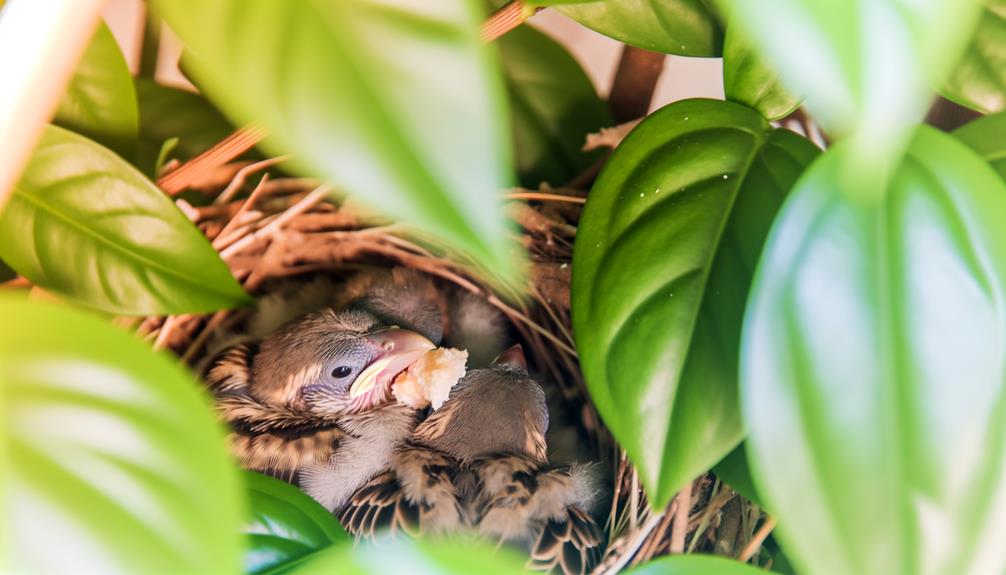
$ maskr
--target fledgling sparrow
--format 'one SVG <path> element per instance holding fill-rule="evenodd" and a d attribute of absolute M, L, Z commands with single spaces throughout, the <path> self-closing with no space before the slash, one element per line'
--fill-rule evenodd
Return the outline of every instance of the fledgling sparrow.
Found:
<path fill-rule="evenodd" d="M 587 511 L 596 492 L 596 480 L 589 466 L 549 466 L 545 439 L 548 417 L 543 389 L 528 374 L 522 350 L 517 345 L 503 354 L 490 368 L 471 370 L 454 388 L 445 404 L 425 420 L 391 455 L 389 466 L 355 492 L 338 515 L 345 528 L 358 538 L 372 538 L 385 529 L 410 535 L 471 531 L 504 542 L 524 545 L 530 551 L 532 568 L 576 574 L 589 572 L 599 559 L 602 542 L 601 532 Z"/>

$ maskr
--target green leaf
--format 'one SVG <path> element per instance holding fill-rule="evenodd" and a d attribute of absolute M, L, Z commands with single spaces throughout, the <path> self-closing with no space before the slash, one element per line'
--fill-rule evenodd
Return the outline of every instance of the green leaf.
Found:
<path fill-rule="evenodd" d="M 139 102 L 140 124 L 140 141 L 137 165 L 146 173 L 153 175 L 152 169 L 165 142 L 175 137 L 179 141 L 171 152 L 172 156 L 183 161 L 202 153 L 236 130 L 218 110 L 201 95 L 188 91 L 159 84 L 148 78 L 136 78 L 135 83 Z"/>
<path fill-rule="evenodd" d="M 90 138 L 112 149 L 124 157 L 131 159 L 135 152 L 138 124 L 137 99 L 132 77 L 116 40 L 107 26 L 102 22 L 98 27 L 80 62 L 60 102 L 53 122 Z"/>
<path fill-rule="evenodd" d="M 228 456 L 223 434 L 195 380 L 172 358 L 154 352 L 134 337 L 80 311 L 1 295 L 0 310 L 5 326 L 0 332 L 0 386 L 4 399 L 2 406 L 5 498 L 5 553 L 0 559 L 0 571 L 15 573 L 78 573 L 225 574 L 239 572 L 241 502 L 238 475 Z"/>
<path fill-rule="evenodd" d="M 554 8 L 592 30 L 625 43 L 649 50 L 685 56 L 714 57 L 722 54 L 723 33 L 714 11 L 702 0 L 666 0 L 659 2 L 648 0 L 605 0 L 575 4 L 564 4 Z"/>
<path fill-rule="evenodd" d="M 986 113 L 1001 111 L 1006 107 L 1006 0 L 986 0 L 983 14 L 964 56 L 955 69 L 941 91 L 944 96 L 961 104 Z"/>
<path fill-rule="evenodd" d="M 249 519 L 242 530 L 247 538 L 247 550 L 245 558 L 245 572 L 251 574 L 278 573 L 308 559 L 314 553 L 333 544 L 350 542 L 351 539 L 334 517 L 316 501 L 297 488 L 285 482 L 255 472 L 245 472 L 244 476 L 249 502 Z"/>
<path fill-rule="evenodd" d="M 728 14 L 729 21 L 743 30 L 793 93 L 806 95 L 805 105 L 828 134 L 836 138 L 856 137 L 858 153 L 851 159 L 860 169 L 880 167 L 900 153 L 910 137 L 914 124 L 924 116 L 931 99 L 931 86 L 941 85 L 965 48 L 981 11 L 982 0 L 925 0 L 909 2 L 902 0 L 763 0 L 756 2 L 741 0 L 718 0 Z"/>
<path fill-rule="evenodd" d="M 855 204 L 842 189 L 849 175 L 843 172 L 852 143 L 840 144 L 821 157 L 800 181 L 773 228 L 760 264 L 745 320 L 742 354 L 742 406 L 748 430 L 748 453 L 760 495 L 779 520 L 781 542 L 799 573 L 1001 573 L 1006 567 L 1000 536 L 1006 526 L 1006 321 L 1006 185 L 978 156 L 950 136 L 922 126 L 883 194 Z"/>
<path fill-rule="evenodd" d="M 712 470 L 715 475 L 739 494 L 750 501 L 761 506 L 761 501 L 751 475 L 744 443 L 741 443 L 722 459 Z"/>
<path fill-rule="evenodd" d="M 740 27 L 730 26 L 727 31 L 724 44 L 723 67 L 725 95 L 727 99 L 746 105 L 756 110 L 769 120 L 776 120 L 786 117 L 800 105 L 801 99 L 792 95 L 778 80 L 776 75 L 744 36 Z"/>
<path fill-rule="evenodd" d="M 734 103 L 711 100 L 685 100 L 669 105 L 646 118 L 618 147 L 591 191 L 582 217 L 574 251 L 572 295 L 574 333 L 589 391 L 604 420 L 637 467 L 653 508 L 663 508 L 680 487 L 716 463 L 742 439 L 737 396 L 737 361 L 742 313 L 752 272 L 775 212 L 795 179 L 817 154 L 817 148 L 793 132 L 773 129 L 757 112 Z"/>
<path fill-rule="evenodd" d="M 152 315 L 204 312 L 246 304 L 249 299 L 205 237 L 158 188 L 118 156 L 84 137 L 58 127 L 48 126 L 0 218 L 0 257 L 34 284 L 81 305 L 116 314 Z"/>
<path fill-rule="evenodd" d="M 969 123 L 954 131 L 955 136 L 978 153 L 983 158 L 1006 180 L 1006 137 L 1006 112 L 983 117 Z"/>
<path fill-rule="evenodd" d="M 498 549 L 481 540 L 432 538 L 413 540 L 399 537 L 358 546 L 343 544 L 327 548 L 293 569 L 284 572 L 299 575 L 383 575 L 393 573 L 406 573 L 448 575 L 519 575 L 527 572 L 523 569 L 524 558 L 507 548 Z"/>
<path fill-rule="evenodd" d="M 413 224 L 471 255 L 504 276 L 516 274 L 515 246 L 509 239 L 501 191 L 512 184 L 502 79 L 493 55 L 480 39 L 481 0 L 430 0 L 408 3 L 361 0 L 314 2 L 163 0 L 157 3 L 167 21 L 193 52 L 192 67 L 196 80 L 229 116 L 245 121 L 256 120 L 269 129 L 271 137 L 264 145 L 272 152 L 293 153 L 300 170 L 328 179 L 387 214 Z"/>
<path fill-rule="evenodd" d="M 543 181 L 561 185 L 574 178 L 594 162 L 598 155 L 582 152 L 587 135 L 613 124 L 607 104 L 598 97 L 592 83 L 576 61 L 563 47 L 544 34 L 528 26 L 523 26 L 513 30 L 498 40 L 502 58 L 503 71 L 509 95 L 516 164 L 524 187 L 536 188 Z"/>
<path fill-rule="evenodd" d="M 680 555 L 676 556 L 667 556 L 652 560 L 626 572 L 626 575 L 771 575 L 771 572 L 756 568 L 738 561 L 711 555 Z"/>

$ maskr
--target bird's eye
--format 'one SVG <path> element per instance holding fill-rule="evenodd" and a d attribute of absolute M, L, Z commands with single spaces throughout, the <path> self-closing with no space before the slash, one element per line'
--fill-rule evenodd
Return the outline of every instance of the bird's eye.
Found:
<path fill-rule="evenodd" d="M 331 373 L 332 377 L 337 379 L 341 379 L 346 377 L 351 374 L 352 370 L 351 366 L 337 366 Z"/>

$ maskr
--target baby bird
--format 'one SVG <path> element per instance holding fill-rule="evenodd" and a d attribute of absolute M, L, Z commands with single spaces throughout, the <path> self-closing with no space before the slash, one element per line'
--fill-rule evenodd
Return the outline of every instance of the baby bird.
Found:
<path fill-rule="evenodd" d="M 301 477 L 306 469 L 314 469 L 314 474 L 337 478 L 338 488 L 311 493 L 330 509 L 341 508 L 354 491 L 387 466 L 394 447 L 409 435 L 421 417 L 418 411 L 394 402 L 390 388 L 395 377 L 423 354 L 446 340 L 463 340 L 470 332 L 478 335 L 487 347 L 503 337 L 502 324 L 491 309 L 437 286 L 426 276 L 407 269 L 361 273 L 339 289 L 327 284 L 264 305 L 261 315 L 252 321 L 252 330 L 266 335 L 248 337 L 217 355 L 208 368 L 206 382 L 216 397 L 218 411 L 231 428 L 231 448 L 243 467 L 272 475 L 304 487 Z M 274 329 L 287 315 L 304 316 Z"/>
<path fill-rule="evenodd" d="M 531 553 L 531 567 L 547 571 L 557 569 L 566 574 L 588 573 L 600 558 L 602 535 L 587 510 L 596 492 L 595 481 L 588 466 L 549 467 L 546 454 L 545 433 L 549 422 L 543 390 L 528 374 L 522 350 L 517 345 L 502 355 L 490 368 L 472 370 L 456 385 L 445 405 L 420 424 L 404 443 L 393 450 L 389 467 L 355 492 L 338 515 L 345 528 L 358 538 L 372 538 L 383 528 L 412 535 L 470 530 L 502 542 L 524 545 Z"/>

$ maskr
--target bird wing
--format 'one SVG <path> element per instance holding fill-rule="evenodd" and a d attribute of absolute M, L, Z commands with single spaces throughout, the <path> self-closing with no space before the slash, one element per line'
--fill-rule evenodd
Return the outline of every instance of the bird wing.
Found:
<path fill-rule="evenodd" d="M 243 467 L 266 473 L 293 483 L 297 483 L 297 473 L 304 465 L 327 462 L 347 434 L 332 422 L 323 422 L 282 407 L 263 404 L 250 395 L 248 386 L 252 359 L 259 348 L 255 342 L 245 342 L 227 349 L 211 361 L 204 380 L 215 397 L 219 417 L 233 429 L 229 436 L 230 449 Z"/>
<path fill-rule="evenodd" d="M 581 575 L 591 572 L 601 559 L 602 536 L 599 528 L 589 514 L 577 505 L 567 507 L 565 516 L 558 518 L 551 518 L 540 530 L 531 548 L 531 559 L 527 567 L 535 570 L 549 572 L 558 567 L 564 575 Z"/>
<path fill-rule="evenodd" d="M 438 451 L 407 443 L 396 450 L 391 459 L 391 467 L 377 475 L 354 493 L 339 516 L 344 528 L 358 539 L 371 539 L 383 530 L 415 536 L 420 534 L 454 532 L 464 527 L 466 520 L 465 504 L 461 492 L 455 482 L 460 472 L 458 461 Z"/>
<path fill-rule="evenodd" d="M 476 516 L 480 533 L 505 541 L 530 543 L 531 557 L 529 568 L 548 571 L 558 568 L 566 575 L 588 573 L 599 562 L 602 542 L 601 532 L 584 507 L 591 497 L 587 468 L 565 467 L 546 469 L 534 458 L 509 454 L 500 454 L 475 460 L 473 467 L 479 487 L 476 503 Z"/>

